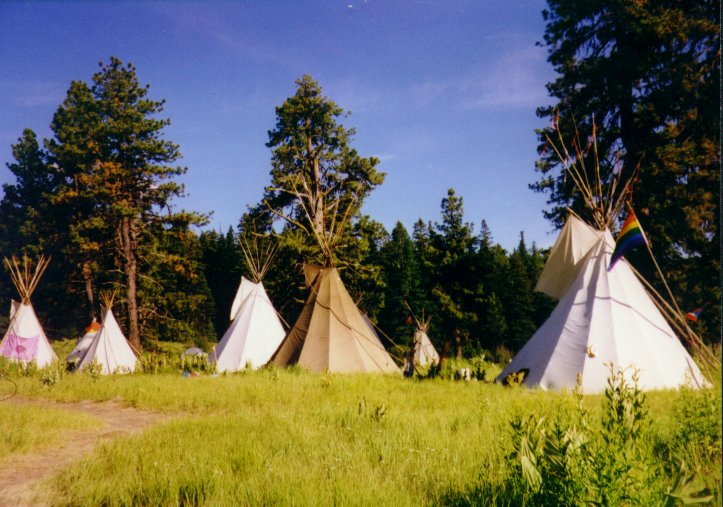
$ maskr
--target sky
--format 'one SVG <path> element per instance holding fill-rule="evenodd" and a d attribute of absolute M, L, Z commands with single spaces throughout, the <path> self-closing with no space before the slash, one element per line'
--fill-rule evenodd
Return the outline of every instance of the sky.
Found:
<path fill-rule="evenodd" d="M 28 127 L 42 138 L 51 137 L 50 122 L 73 80 L 88 81 L 112 55 L 135 65 L 140 83 L 150 85 L 149 98 L 167 100 L 162 116 L 171 120 L 163 137 L 179 144 L 187 174 L 180 178 L 187 192 L 173 207 L 213 214 L 207 228 L 224 231 L 236 226 L 243 211 L 260 200 L 264 187 L 270 183 L 270 151 L 265 145 L 275 124 L 275 108 L 295 92 L 295 80 L 307 73 L 319 82 L 326 96 L 351 113 L 342 123 L 357 130 L 351 145 L 363 156 L 377 156 L 387 180 L 368 197 L 362 210 L 390 230 L 400 220 L 409 231 L 418 219 L 439 223 L 441 202 L 451 187 L 463 198 L 465 218 L 478 234 L 482 218 L 487 221 L 494 241 L 511 251 L 524 231 L 527 246 L 550 247 L 554 240 L 553 226 L 542 218 L 547 199 L 527 186 L 538 179 L 535 129 L 548 123 L 536 117 L 535 108 L 553 103 L 544 86 L 555 77 L 544 48 L 536 46 L 544 34 L 543 1 L 475 0 L 172 1 L 94 2 L 2 0 L 0 8 L 0 184 L 15 181 L 6 164 L 13 161 L 11 146 Z"/>

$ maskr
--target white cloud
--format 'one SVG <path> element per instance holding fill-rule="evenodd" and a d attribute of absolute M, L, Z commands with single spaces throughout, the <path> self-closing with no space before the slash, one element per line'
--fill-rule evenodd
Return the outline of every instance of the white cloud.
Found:
<path fill-rule="evenodd" d="M 200 37 L 198 41 L 202 43 L 204 37 L 209 38 L 222 48 L 239 57 L 261 63 L 272 63 L 297 72 L 301 72 L 300 62 L 292 58 L 285 56 L 284 52 L 278 50 L 253 38 L 252 30 L 232 24 L 231 19 L 208 9 L 205 4 L 174 3 L 170 10 L 166 4 L 157 5 L 151 4 L 148 7 L 158 14 L 163 16 L 185 33 L 194 32 Z"/>
<path fill-rule="evenodd" d="M 496 107 L 537 107 L 548 98 L 545 84 L 552 78 L 552 72 L 546 62 L 545 49 L 537 47 L 531 47 L 511 52 L 503 53 L 500 59 L 493 63 L 479 78 L 479 83 L 475 98 L 469 104 L 473 107 L 485 108 Z"/>
<path fill-rule="evenodd" d="M 12 102 L 21 107 L 43 107 L 60 103 L 62 100 L 67 88 L 67 84 L 48 82 L 33 80 L 0 80 L 0 95 L 7 98 L 11 98 Z"/>
<path fill-rule="evenodd" d="M 451 105 L 464 109 L 478 109 L 503 107 L 512 108 L 526 108 L 540 106 L 547 98 L 545 84 L 554 76 L 546 61 L 545 49 L 536 47 L 527 47 L 522 49 L 503 51 L 495 61 L 483 63 L 464 74 L 441 80 L 430 79 L 420 83 L 410 91 L 416 108 L 423 109 L 442 102 L 446 105 Z"/>

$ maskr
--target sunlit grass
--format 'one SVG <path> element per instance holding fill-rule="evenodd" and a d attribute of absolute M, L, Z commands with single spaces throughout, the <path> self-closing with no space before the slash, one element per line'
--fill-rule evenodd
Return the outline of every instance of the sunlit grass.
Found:
<path fill-rule="evenodd" d="M 271 369 L 230 375 L 187 377 L 175 374 L 111 376 L 94 381 L 83 375 L 68 375 L 49 390 L 33 377 L 17 379 L 24 395 L 65 401 L 114 399 L 135 407 L 177 413 L 175 420 L 146 430 L 143 434 L 110 443 L 46 483 L 47 501 L 59 505 L 175 505 L 184 503 L 217 505 L 290 504 L 410 505 L 464 502 L 466 496 L 484 486 L 491 502 L 505 502 L 493 492 L 509 478 L 510 420 L 517 414 L 534 414 L 563 419 L 576 405 L 572 395 L 481 383 L 440 380 L 410 380 L 395 376 L 314 374 L 304 371 Z M 699 470 L 699 475 L 720 500 L 720 453 L 711 452 L 711 445 L 720 445 L 720 431 L 710 442 L 685 443 L 682 425 L 711 420 L 714 408 L 700 416 L 701 406 L 720 404 L 719 390 L 654 392 L 648 394 L 650 452 L 671 463 L 683 456 Z M 596 421 L 604 399 L 591 395 L 583 401 Z M 681 416 L 679 406 L 698 407 Z M 701 427 L 700 434 L 716 433 L 711 427 Z"/>
<path fill-rule="evenodd" d="M 98 419 L 89 415 L 52 407 L 28 405 L 14 405 L 0 402 L 0 460 L 4 459 L 13 454 L 29 452 L 37 448 L 55 446 L 68 430 L 79 430 L 91 428 L 102 424 Z"/>

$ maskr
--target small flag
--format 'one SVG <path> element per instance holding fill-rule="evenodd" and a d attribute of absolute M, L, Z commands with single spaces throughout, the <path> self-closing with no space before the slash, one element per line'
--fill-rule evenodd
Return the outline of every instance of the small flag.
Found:
<path fill-rule="evenodd" d="M 628 215 L 616 239 L 616 244 L 608 269 L 609 272 L 618 260 L 625 255 L 625 253 L 643 244 L 647 244 L 647 240 L 631 206 L 628 203 Z"/>
<path fill-rule="evenodd" d="M 703 309 L 702 307 L 689 312 L 685 315 L 685 318 L 690 321 L 695 322 L 697 321 Z"/>
<path fill-rule="evenodd" d="M 405 320 L 405 324 L 408 325 L 412 325 L 413 323 L 413 319 L 412 315 L 408 315 L 406 319 Z"/>

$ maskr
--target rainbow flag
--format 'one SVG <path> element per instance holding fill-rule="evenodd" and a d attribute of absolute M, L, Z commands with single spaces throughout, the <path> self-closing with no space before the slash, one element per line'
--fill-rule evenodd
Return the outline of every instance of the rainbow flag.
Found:
<path fill-rule="evenodd" d="M 618 260 L 625 255 L 625 253 L 641 245 L 647 244 L 647 240 L 639 223 L 632 208 L 628 205 L 629 210 L 628 215 L 616 239 L 616 244 L 608 269 L 609 272 Z"/>
<path fill-rule="evenodd" d="M 702 307 L 689 312 L 685 315 L 685 318 L 690 321 L 695 322 L 697 321 L 703 309 Z"/>

